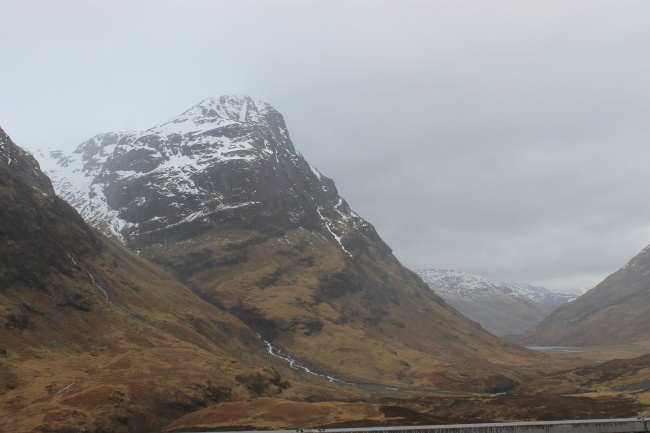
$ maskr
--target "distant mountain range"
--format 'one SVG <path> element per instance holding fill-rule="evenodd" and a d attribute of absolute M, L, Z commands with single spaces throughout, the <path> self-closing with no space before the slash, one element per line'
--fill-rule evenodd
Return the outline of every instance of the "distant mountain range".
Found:
<path fill-rule="evenodd" d="M 479 276 L 456 270 L 442 270 L 431 269 L 415 271 L 428 284 L 431 289 L 466 316 L 479 323 L 487 330 L 499 336 L 511 336 L 520 334 L 540 322 L 556 308 L 561 305 L 574 300 L 580 295 L 580 290 L 570 294 L 554 292 L 548 289 L 521 283 L 503 283 L 495 282 L 485 277 Z"/>

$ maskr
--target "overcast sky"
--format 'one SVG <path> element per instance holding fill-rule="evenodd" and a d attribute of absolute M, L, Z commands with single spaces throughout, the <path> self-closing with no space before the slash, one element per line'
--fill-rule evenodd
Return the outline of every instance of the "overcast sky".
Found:
<path fill-rule="evenodd" d="M 146 129 L 173 117 L 207 97 L 237 93 L 267 101 L 283 114 L 296 148 L 322 173 L 335 180 L 341 194 L 359 214 L 371 222 L 403 263 L 412 269 L 458 269 L 506 282 L 527 282 L 553 288 L 593 287 L 650 243 L 650 1 L 395 0 L 123 1 L 0 0 L 0 124 L 17 144 L 32 150 L 51 147 L 70 150 L 99 132 Z"/>

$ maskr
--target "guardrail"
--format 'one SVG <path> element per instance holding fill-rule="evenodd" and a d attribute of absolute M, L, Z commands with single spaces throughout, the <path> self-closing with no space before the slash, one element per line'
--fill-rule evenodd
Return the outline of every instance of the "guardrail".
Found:
<path fill-rule="evenodd" d="M 353 428 L 318 429 L 280 430 L 243 432 L 235 433 L 637 433 L 649 433 L 650 419 L 638 418 L 627 418 L 625 419 L 608 419 L 586 420 L 517 422 L 501 423 L 458 424 L 450 425 L 408 426 Z"/>

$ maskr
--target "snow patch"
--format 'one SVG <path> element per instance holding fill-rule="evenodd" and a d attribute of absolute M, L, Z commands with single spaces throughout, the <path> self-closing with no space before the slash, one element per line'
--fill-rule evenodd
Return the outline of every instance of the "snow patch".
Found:
<path fill-rule="evenodd" d="M 322 180 L 322 176 L 321 174 L 316 168 L 311 165 L 308 164 L 310 169 L 320 182 L 321 178 Z"/>
<path fill-rule="evenodd" d="M 342 236 L 337 235 L 332 229 L 331 225 L 328 219 L 323 216 L 321 212 L 321 207 L 318 207 L 317 210 L 318 213 L 325 225 L 327 229 L 332 235 L 341 247 L 343 251 L 349 255 L 349 257 L 353 258 L 353 256 L 344 246 L 341 241 L 342 237 Z"/>

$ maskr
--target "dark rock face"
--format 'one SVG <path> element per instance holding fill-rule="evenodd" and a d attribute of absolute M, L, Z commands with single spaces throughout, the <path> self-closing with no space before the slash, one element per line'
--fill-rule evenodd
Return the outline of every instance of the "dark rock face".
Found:
<path fill-rule="evenodd" d="M 14 144 L 2 128 L 0 128 L 0 163 L 2 163 L 3 168 L 0 179 L 3 185 L 7 185 L 10 180 L 10 174 L 21 179 L 27 184 L 31 184 L 38 188 L 42 189 L 47 195 L 54 195 L 54 191 L 51 181 L 46 175 L 41 172 L 39 164 L 32 155 Z"/>
<path fill-rule="evenodd" d="M 71 276 L 73 265 L 69 256 L 100 252 L 102 246 L 98 234 L 87 225 L 73 208 L 56 196 L 49 178 L 42 173 L 36 160 L 27 152 L 15 145 L 2 129 L 0 129 L 0 268 L 0 290 L 26 284 L 46 287 L 44 282 L 53 270 Z"/>

